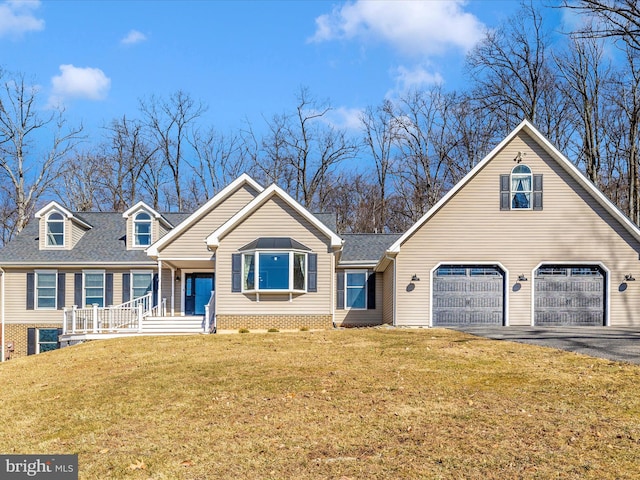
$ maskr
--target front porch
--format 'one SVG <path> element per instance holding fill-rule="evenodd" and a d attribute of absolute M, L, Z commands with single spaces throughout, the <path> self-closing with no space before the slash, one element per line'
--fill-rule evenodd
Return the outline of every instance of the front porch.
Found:
<path fill-rule="evenodd" d="M 170 335 L 203 334 L 215 333 L 216 327 L 214 301 L 215 296 L 212 291 L 209 301 L 204 307 L 204 313 L 200 315 L 167 315 L 166 298 L 159 303 L 154 305 L 154 293 L 149 293 L 144 296 L 119 305 L 103 307 L 97 305 L 87 308 L 79 308 L 75 306 L 65 309 L 63 313 L 63 331 L 59 342 L 65 346 L 89 340 L 141 335 Z"/>

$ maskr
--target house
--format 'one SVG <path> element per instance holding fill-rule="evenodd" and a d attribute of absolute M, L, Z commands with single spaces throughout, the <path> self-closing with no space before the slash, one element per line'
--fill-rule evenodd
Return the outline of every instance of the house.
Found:
<path fill-rule="evenodd" d="M 0 251 L 0 311 L 3 335 L 3 358 L 36 353 L 87 340 L 125 335 L 214 333 L 221 330 L 325 328 L 387 324 L 412 327 L 476 325 L 592 325 L 639 326 L 640 297 L 635 276 L 640 275 L 640 230 L 526 120 L 519 126 L 404 234 L 336 234 L 334 215 L 312 214 L 275 184 L 265 188 L 244 174 L 191 214 L 158 212 L 141 201 L 123 213 L 73 212 L 53 201 L 37 212 L 34 221 Z"/>

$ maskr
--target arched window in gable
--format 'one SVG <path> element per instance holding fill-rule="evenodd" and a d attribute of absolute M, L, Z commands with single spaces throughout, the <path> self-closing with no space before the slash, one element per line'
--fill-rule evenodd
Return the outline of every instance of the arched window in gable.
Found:
<path fill-rule="evenodd" d="M 148 213 L 144 212 L 140 212 L 134 216 L 134 246 L 150 246 L 152 239 L 152 226 L 151 217 Z"/>
<path fill-rule="evenodd" d="M 49 247 L 64 247 L 64 234 L 65 224 L 64 217 L 58 212 L 54 211 L 47 216 L 46 221 L 46 245 Z"/>
<path fill-rule="evenodd" d="M 531 170 L 527 165 L 519 164 L 512 169 L 511 176 L 511 209 L 531 209 L 531 197 L 533 189 L 533 176 Z"/>

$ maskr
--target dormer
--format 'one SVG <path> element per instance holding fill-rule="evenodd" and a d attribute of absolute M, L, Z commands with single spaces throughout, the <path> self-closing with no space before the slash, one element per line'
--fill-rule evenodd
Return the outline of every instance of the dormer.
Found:
<path fill-rule="evenodd" d="M 35 216 L 39 221 L 39 250 L 71 250 L 82 237 L 86 231 L 93 227 L 56 202 L 52 201 L 47 205 L 36 213 Z"/>
<path fill-rule="evenodd" d="M 126 220 L 126 242 L 127 250 L 146 249 L 170 230 L 172 226 L 162 215 L 141 201 L 123 213 L 123 216 Z"/>

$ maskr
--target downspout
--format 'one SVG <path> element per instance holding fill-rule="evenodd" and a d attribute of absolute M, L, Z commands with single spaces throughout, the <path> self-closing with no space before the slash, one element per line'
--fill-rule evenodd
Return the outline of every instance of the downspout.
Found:
<path fill-rule="evenodd" d="M 5 335 L 5 271 L 0 266 L 0 276 L 1 274 L 0 286 L 1 292 L 0 296 L 0 300 L 2 303 L 0 314 L 1 316 L 1 333 L 2 345 L 1 349 L 2 353 L 2 357 L 1 362 L 4 362 L 6 358 L 5 355 L 5 346 L 6 342 Z"/>

